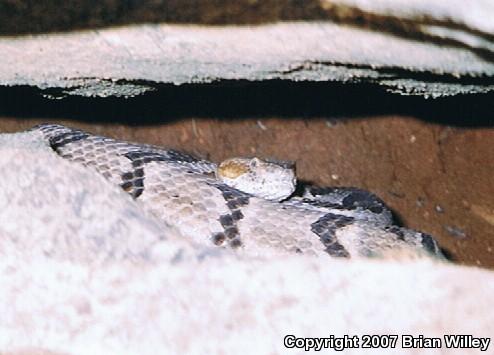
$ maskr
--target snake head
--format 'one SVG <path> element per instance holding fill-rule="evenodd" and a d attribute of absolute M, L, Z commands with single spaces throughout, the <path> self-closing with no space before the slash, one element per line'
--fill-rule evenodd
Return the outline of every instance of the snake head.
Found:
<path fill-rule="evenodd" d="M 228 159 L 220 163 L 217 169 L 216 174 L 217 178 L 226 184 L 237 189 L 261 198 L 277 201 L 281 201 L 287 198 L 294 192 L 296 185 L 296 180 L 294 164 L 290 162 L 285 162 L 255 158 L 234 158 Z"/>

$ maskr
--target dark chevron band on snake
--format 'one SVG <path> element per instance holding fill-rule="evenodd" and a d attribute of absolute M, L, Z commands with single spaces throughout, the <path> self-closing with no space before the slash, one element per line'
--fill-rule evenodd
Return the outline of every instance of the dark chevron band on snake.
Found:
<path fill-rule="evenodd" d="M 43 124 L 29 130 L 37 135 L 61 157 L 95 170 L 113 183 L 121 188 L 164 223 L 175 227 L 183 236 L 204 244 L 215 245 L 258 255 L 269 255 L 283 253 L 297 253 L 349 258 L 387 255 L 390 251 L 399 250 L 415 255 L 431 255 L 443 257 L 432 236 L 394 225 L 391 214 L 382 201 L 370 193 L 359 189 L 329 188 L 308 188 L 304 198 L 293 198 L 283 202 L 276 202 L 257 197 L 231 187 L 218 180 L 214 176 L 216 164 L 183 153 L 151 145 L 132 143 L 99 136 L 55 124 Z"/>

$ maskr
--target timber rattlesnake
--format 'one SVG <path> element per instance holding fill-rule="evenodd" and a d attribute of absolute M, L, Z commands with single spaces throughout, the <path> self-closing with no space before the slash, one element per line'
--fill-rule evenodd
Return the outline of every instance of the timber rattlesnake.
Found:
<path fill-rule="evenodd" d="M 60 156 L 94 169 L 112 182 L 118 185 L 163 222 L 176 227 L 182 235 L 204 244 L 214 244 L 255 254 L 266 254 L 294 252 L 312 255 L 326 255 L 337 257 L 384 256 L 401 250 L 408 255 L 430 255 L 443 256 L 432 236 L 394 225 L 391 213 L 380 199 L 366 191 L 349 188 L 325 188 L 307 187 L 300 197 L 289 197 L 294 188 L 295 177 L 288 166 L 266 162 L 259 159 L 235 159 L 226 161 L 218 168 L 216 164 L 179 152 L 149 145 L 131 143 L 94 135 L 55 124 L 43 124 L 29 130 L 37 134 Z M 259 167 L 267 170 L 281 168 L 281 174 L 267 175 L 262 184 L 264 189 L 257 189 L 255 182 L 253 191 L 242 191 L 234 187 L 236 178 L 248 177 L 252 169 Z M 280 189 L 282 194 L 269 194 Z"/>

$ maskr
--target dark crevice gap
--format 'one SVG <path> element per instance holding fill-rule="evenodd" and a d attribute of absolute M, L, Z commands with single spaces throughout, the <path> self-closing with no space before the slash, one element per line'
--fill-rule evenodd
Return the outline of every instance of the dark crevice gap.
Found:
<path fill-rule="evenodd" d="M 121 123 L 131 125 L 146 125 L 178 120 L 187 117 L 228 119 L 264 117 L 305 118 L 317 118 L 346 119 L 386 115 L 409 116 L 432 122 L 455 126 L 472 127 L 494 127 L 494 93 L 469 95 L 460 95 L 435 99 L 427 99 L 417 96 L 401 96 L 386 92 L 381 86 L 374 84 L 349 84 L 322 82 L 295 83 L 288 81 L 274 80 L 265 82 L 232 81 L 212 84 L 156 85 L 155 90 L 134 98 L 93 98 L 70 96 L 56 100 L 46 98 L 42 95 L 58 96 L 64 93 L 60 90 L 41 90 L 35 87 L 24 86 L 12 87 L 0 87 L 0 115 L 22 118 L 72 119 L 89 122 Z"/>

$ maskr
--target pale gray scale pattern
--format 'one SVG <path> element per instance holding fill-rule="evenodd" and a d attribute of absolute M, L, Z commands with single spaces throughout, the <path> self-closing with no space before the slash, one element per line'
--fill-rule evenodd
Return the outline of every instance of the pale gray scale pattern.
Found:
<path fill-rule="evenodd" d="M 383 230 L 396 236 L 397 239 L 410 243 L 420 240 L 422 247 L 434 256 L 443 254 L 437 244 L 431 236 L 427 234 L 395 225 L 393 215 L 391 211 L 379 197 L 367 191 L 361 189 L 355 188 L 328 187 L 306 186 L 304 194 L 303 202 L 313 206 L 322 207 L 329 210 L 337 211 L 345 216 L 350 212 L 352 217 L 358 220 L 381 226 Z M 342 224 L 341 219 L 332 223 Z M 373 253 L 369 249 L 366 253 Z M 332 248 L 339 248 L 337 245 Z"/>
<path fill-rule="evenodd" d="M 41 132 L 47 140 L 50 147 L 62 157 L 94 168 L 105 177 L 119 185 L 134 198 L 142 201 L 153 200 L 145 206 L 167 223 L 173 224 L 177 223 L 189 233 L 212 235 L 217 246 L 226 243 L 233 247 L 239 247 L 241 243 L 235 223 L 241 216 L 240 207 L 248 202 L 247 193 L 232 199 L 229 195 L 241 193 L 227 186 L 218 186 L 213 179 L 209 185 L 202 181 L 198 184 L 195 180 L 210 179 L 206 176 L 214 174 L 215 165 L 183 153 L 153 146 L 127 143 L 104 137 L 91 135 L 79 130 L 73 130 L 60 125 L 40 125 L 31 130 Z M 213 200 L 196 203 L 209 195 L 215 195 Z M 214 201 L 221 202 L 223 208 L 214 209 Z M 145 174 L 157 170 L 161 173 L 155 180 L 153 174 Z M 153 196 L 160 196 L 161 201 L 154 201 Z M 150 163 L 160 164 L 151 170 Z M 197 192 L 193 187 L 200 187 Z M 146 189 L 147 194 L 141 197 Z M 224 190 L 230 188 L 231 192 Z M 221 240 L 220 236 L 227 240 Z"/>
<path fill-rule="evenodd" d="M 238 221 L 244 218 L 244 215 L 242 214 L 241 207 L 249 204 L 250 195 L 222 183 L 209 183 L 210 185 L 215 187 L 220 190 L 230 212 L 220 216 L 219 220 L 224 229 L 224 233 L 219 233 L 213 236 L 213 240 L 216 245 L 220 245 L 224 243 L 225 239 L 233 248 L 239 248 L 242 244 L 238 227 Z"/>
<path fill-rule="evenodd" d="M 392 212 L 379 197 L 365 190 L 350 187 L 346 188 L 336 187 L 328 187 L 306 186 L 303 195 L 302 202 L 315 206 L 331 209 L 335 211 L 341 211 L 337 214 L 351 213 L 351 216 L 360 220 L 386 225 L 394 224 Z"/>
<path fill-rule="evenodd" d="M 346 216 L 327 213 L 311 225 L 311 231 L 317 234 L 320 238 L 325 247 L 328 254 L 337 257 L 350 257 L 349 253 L 336 237 L 336 229 L 344 227 L 354 222 L 354 218 Z"/>
<path fill-rule="evenodd" d="M 289 200 L 281 203 L 258 198 L 224 184 L 214 177 L 215 164 L 180 152 L 149 145 L 131 143 L 94 135 L 59 125 L 46 124 L 35 127 L 31 130 L 40 132 L 50 147 L 62 157 L 92 168 L 126 191 L 144 207 L 165 223 L 174 226 L 185 236 L 195 240 L 243 250 L 259 255 L 283 252 L 294 252 L 316 255 L 329 255 L 335 257 L 350 257 L 378 255 L 391 249 L 409 249 L 420 254 L 425 251 L 441 256 L 435 241 L 429 236 L 394 226 L 386 221 L 386 209 L 379 213 L 380 202 L 363 194 L 341 191 L 329 197 L 314 192 L 311 198 Z M 368 217 L 380 214 L 385 216 L 381 219 Z M 333 196 L 346 195 L 340 200 Z"/>

